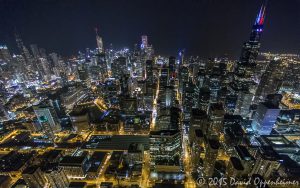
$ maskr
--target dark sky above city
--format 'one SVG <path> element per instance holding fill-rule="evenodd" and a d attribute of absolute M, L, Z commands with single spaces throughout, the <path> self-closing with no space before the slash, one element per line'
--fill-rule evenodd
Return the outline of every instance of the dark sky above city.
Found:
<path fill-rule="evenodd" d="M 18 31 L 26 45 L 35 43 L 44 48 L 49 52 L 57 52 L 63 55 L 76 54 L 78 50 L 84 51 L 85 47 L 95 48 L 96 44 L 94 27 L 98 27 L 106 48 L 112 43 L 114 47 L 119 48 L 124 46 L 132 48 L 134 43 L 140 43 L 140 36 L 144 34 L 148 36 L 149 43 L 153 44 L 157 53 L 165 55 L 176 55 L 180 49 L 185 49 L 188 54 L 206 57 L 213 57 L 225 54 L 237 58 L 240 54 L 242 43 L 248 39 L 252 26 L 263 0 L 0 0 L 0 44 L 5 44 L 14 52 L 16 48 L 14 37 L 14 27 Z M 300 0 L 269 0 L 265 26 L 262 38 L 262 51 L 300 53 Z"/>

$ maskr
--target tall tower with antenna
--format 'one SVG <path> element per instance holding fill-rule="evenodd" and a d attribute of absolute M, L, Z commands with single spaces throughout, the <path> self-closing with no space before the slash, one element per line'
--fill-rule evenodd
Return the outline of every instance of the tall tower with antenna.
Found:
<path fill-rule="evenodd" d="M 264 0 L 256 19 L 252 27 L 251 33 L 250 36 L 249 41 L 244 43 L 240 59 L 240 63 L 244 65 L 255 65 L 256 58 L 257 58 L 260 47 L 260 43 L 261 35 L 263 31 L 264 23 L 266 14 L 266 10 L 267 0 Z"/>
<path fill-rule="evenodd" d="M 236 74 L 240 77 L 252 79 L 250 78 L 253 77 L 253 70 L 255 69 L 256 65 L 256 59 L 258 55 L 260 49 L 261 43 L 260 45 L 261 33 L 262 35 L 265 20 L 267 0 L 264 0 L 259 12 L 252 27 L 249 40 L 243 44 L 243 45 L 240 58 L 238 62 L 235 70 Z"/>
<path fill-rule="evenodd" d="M 267 0 L 264 1 L 256 18 L 252 28 L 249 40 L 243 44 L 243 46 L 240 58 L 236 66 L 235 73 L 233 88 L 238 96 L 234 113 L 240 115 L 245 119 L 249 114 L 249 110 L 253 99 L 253 95 L 255 94 L 257 88 L 257 84 L 255 82 L 255 75 L 256 61 L 260 48 L 260 40 L 263 29 L 266 14 L 266 10 Z"/>

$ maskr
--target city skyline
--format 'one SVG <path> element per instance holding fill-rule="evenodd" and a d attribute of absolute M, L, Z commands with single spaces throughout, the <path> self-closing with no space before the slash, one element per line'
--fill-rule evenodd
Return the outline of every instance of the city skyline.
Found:
<path fill-rule="evenodd" d="M 0 30 L 0 40 L 2 44 L 6 44 L 13 52 L 18 53 L 14 36 L 15 29 L 20 34 L 25 44 L 36 44 L 51 52 L 59 51 L 64 56 L 74 55 L 79 51 L 83 51 L 87 48 L 94 48 L 96 44 L 94 38 L 94 28 L 98 28 L 99 32 L 103 39 L 104 47 L 108 48 L 110 44 L 119 49 L 124 47 L 133 48 L 133 44 L 139 42 L 139 36 L 147 35 L 159 54 L 166 55 L 175 55 L 184 48 L 188 55 L 198 55 L 206 58 L 227 55 L 232 58 L 237 58 L 241 55 L 239 49 L 242 41 L 247 40 L 251 26 L 256 15 L 254 14 L 261 4 L 261 0 L 249 0 L 241 2 L 237 0 L 223 1 L 209 0 L 195 1 L 181 1 L 163 2 L 157 1 L 145 3 L 134 1 L 121 1 L 117 3 L 105 1 L 73 1 L 71 6 L 67 1 L 16 1 L 1 0 L 1 15 L 0 26 L 4 29 Z M 299 31 L 300 15 L 296 10 L 300 5 L 300 1 L 292 0 L 287 3 L 280 1 L 270 1 L 268 5 L 266 27 L 262 41 L 261 51 L 277 53 L 299 53 L 300 45 Z"/>
<path fill-rule="evenodd" d="M 288 10 L 276 11 L 268 7 L 276 5 L 267 0 L 259 1 L 259 7 L 254 3 L 239 4 L 234 0 L 219 3 L 215 0 L 189 1 L 150 2 L 124 1 L 113 2 L 114 11 L 110 7 L 108 1 L 102 1 L 104 15 L 101 26 L 94 26 L 91 33 L 86 29 L 96 24 L 99 1 L 64 1 L 42 0 L 41 3 L 33 0 L 29 4 L 3 1 L 7 14 L 19 19 L 18 23 L 11 22 L 14 27 L 13 35 L 14 45 L 4 40 L 0 47 L 0 188 L 198 188 L 211 187 L 254 188 L 281 187 L 298 188 L 300 184 L 300 55 L 292 50 L 299 42 L 292 33 L 297 31 L 297 23 L 294 29 L 281 25 L 280 30 L 274 31 L 276 24 L 282 21 L 281 14 Z M 243 31 L 248 23 L 242 12 L 253 20 L 245 35 Z M 11 35 L 10 27 L 4 28 L 0 34 Z M 281 53 L 263 52 L 277 49 L 277 41 Z M 1 26 L 12 18 L 8 17 L 0 20 Z M 135 41 L 132 46 L 122 46 L 131 40 Z M 226 16 L 231 19 L 229 23 L 221 19 Z M 48 48 L 58 44 L 56 51 Z M 203 9 L 203 13 L 189 11 Z M 284 24 L 298 22 L 298 18 Z M 158 10 L 164 10 L 164 14 L 158 15 Z M 18 25 L 25 21 L 22 30 Z M 110 41 L 116 42 L 115 46 L 109 45 Z M 217 5 L 212 9 L 205 5 Z M 136 9 L 141 10 L 141 14 L 136 14 Z M 221 51 L 227 51 L 229 55 L 224 55 Z M 52 11 L 58 15 L 48 15 Z M 203 14 L 203 19 L 197 18 Z M 203 28 L 198 25 L 200 21 Z"/>

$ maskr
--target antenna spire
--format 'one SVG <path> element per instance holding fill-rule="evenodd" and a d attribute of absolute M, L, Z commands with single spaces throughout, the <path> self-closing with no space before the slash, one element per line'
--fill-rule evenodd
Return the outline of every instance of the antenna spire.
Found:
<path fill-rule="evenodd" d="M 263 25 L 264 23 L 266 12 L 267 0 L 264 0 L 264 1 L 257 16 L 256 20 L 255 25 Z"/>

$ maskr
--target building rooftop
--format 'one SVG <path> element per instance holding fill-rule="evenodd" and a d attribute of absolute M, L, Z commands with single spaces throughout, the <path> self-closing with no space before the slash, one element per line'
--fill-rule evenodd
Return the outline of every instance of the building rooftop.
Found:
<path fill-rule="evenodd" d="M 88 109 L 87 108 L 83 108 L 77 107 L 77 108 L 72 110 L 69 114 L 71 117 L 74 116 L 84 116 L 88 114 Z"/>
<path fill-rule="evenodd" d="M 278 153 L 274 151 L 274 149 L 270 146 L 264 146 L 260 147 L 260 150 L 259 150 L 262 156 L 262 158 L 264 158 L 266 160 L 275 161 L 279 160 L 280 157 Z"/>
<path fill-rule="evenodd" d="M 244 168 L 240 160 L 241 159 L 239 159 L 236 157 L 230 157 L 230 160 L 233 166 L 236 170 L 243 171 L 244 169 Z"/>
<path fill-rule="evenodd" d="M 0 167 L 0 172 L 5 172 L 16 171 L 20 169 L 21 167 L 27 163 L 27 161 L 31 159 L 33 155 L 33 151 L 32 153 L 20 153 L 13 151 L 1 157 L 0 163 L 1 169 Z"/>
<path fill-rule="evenodd" d="M 202 119 L 207 117 L 207 115 L 205 111 L 197 108 L 193 108 L 192 111 L 191 116 L 195 119 Z"/>
<path fill-rule="evenodd" d="M 122 151 L 113 151 L 113 153 L 111 155 L 110 161 L 119 161 L 123 155 L 124 152 Z"/>
<path fill-rule="evenodd" d="M 280 160 L 282 165 L 285 169 L 285 174 L 286 172 L 288 176 L 299 177 L 300 175 L 300 167 L 299 163 L 298 163 L 292 159 L 287 155 L 280 155 Z"/>
<path fill-rule="evenodd" d="M 241 160 L 245 160 L 247 161 L 251 160 L 255 160 L 253 156 L 251 155 L 246 147 L 241 145 L 236 146 L 234 147 L 237 152 L 238 155 Z"/>
<path fill-rule="evenodd" d="M 221 103 L 213 103 L 211 106 L 211 111 L 224 111 L 223 106 L 223 104 Z"/>
<path fill-rule="evenodd" d="M 150 134 L 152 136 L 172 136 L 179 133 L 179 130 L 161 130 L 159 131 L 151 131 Z"/>
<path fill-rule="evenodd" d="M 83 145 L 83 148 L 95 148 L 105 150 L 128 150 L 130 144 L 133 143 L 139 143 L 144 145 L 145 150 L 149 150 L 149 136 L 147 135 L 92 135 L 88 141 Z"/>
<path fill-rule="evenodd" d="M 201 138 L 204 136 L 202 130 L 200 129 L 195 129 L 195 133 L 196 137 Z"/>
<path fill-rule="evenodd" d="M 224 116 L 224 122 L 226 120 L 230 121 L 231 120 L 242 121 L 243 119 L 240 115 L 236 115 L 226 114 Z"/>
<path fill-rule="evenodd" d="M 69 184 L 69 188 L 83 188 L 88 184 L 85 182 L 72 182 Z"/>
<path fill-rule="evenodd" d="M 143 145 L 141 144 L 136 143 L 132 143 L 129 145 L 128 152 L 129 153 L 136 153 L 143 152 Z"/>
<path fill-rule="evenodd" d="M 105 152 L 95 151 L 90 158 L 91 161 L 95 161 L 94 160 L 102 162 L 107 154 L 107 152 Z"/>
<path fill-rule="evenodd" d="M 23 174 L 32 174 L 36 172 L 38 170 L 39 166 L 30 166 L 26 168 L 23 172 Z"/>
<path fill-rule="evenodd" d="M 50 172 L 59 170 L 60 167 L 59 166 L 58 167 L 59 163 L 48 163 L 42 167 L 41 170 L 44 172 Z"/>
<path fill-rule="evenodd" d="M 291 146 L 294 144 L 291 142 L 282 135 L 261 135 L 258 139 L 258 140 L 262 146 L 267 146 L 280 147 L 284 147 Z"/>
<path fill-rule="evenodd" d="M 58 150 L 54 149 L 55 150 L 51 150 L 44 153 L 44 154 L 40 157 L 49 161 L 55 160 L 62 152 L 62 150 Z"/>
<path fill-rule="evenodd" d="M 208 141 L 209 145 L 211 148 L 217 150 L 215 149 L 219 149 L 220 145 L 219 141 L 218 140 L 210 139 Z"/>
<path fill-rule="evenodd" d="M 64 156 L 62 160 L 60 161 L 59 165 L 62 166 L 81 166 L 86 159 L 87 159 L 86 156 Z"/>

